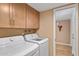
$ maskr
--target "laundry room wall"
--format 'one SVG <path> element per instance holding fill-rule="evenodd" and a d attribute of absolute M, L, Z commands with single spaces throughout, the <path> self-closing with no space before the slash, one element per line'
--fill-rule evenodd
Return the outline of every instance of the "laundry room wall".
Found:
<path fill-rule="evenodd" d="M 44 37 L 47 37 L 49 40 L 49 54 L 52 55 L 53 55 L 53 48 L 52 50 L 53 44 L 52 45 L 53 40 L 52 42 L 53 36 L 53 10 L 50 10 L 42 12 L 40 14 L 40 27 L 38 31 L 38 34 Z"/>

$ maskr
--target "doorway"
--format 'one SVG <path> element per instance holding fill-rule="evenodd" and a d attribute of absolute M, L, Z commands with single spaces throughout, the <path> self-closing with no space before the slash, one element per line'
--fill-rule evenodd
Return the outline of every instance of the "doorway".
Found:
<path fill-rule="evenodd" d="M 70 20 L 72 19 L 63 19 L 59 21 L 57 19 L 56 22 L 56 55 L 59 56 L 67 55 L 70 56 L 72 55 L 72 46 L 70 45 L 72 45 L 70 37 L 71 27 L 70 29 L 71 25 L 70 27 Z"/>
<path fill-rule="evenodd" d="M 77 34 L 77 26 L 76 13 L 76 9 L 75 5 L 70 5 L 72 6 L 62 7 L 64 8 L 59 8 L 54 10 L 54 29 L 55 27 L 54 32 L 55 30 L 54 35 L 53 46 L 54 48 L 53 47 L 54 55 L 57 56 L 77 56 L 78 54 L 78 45 L 77 41 L 78 43 Z"/>

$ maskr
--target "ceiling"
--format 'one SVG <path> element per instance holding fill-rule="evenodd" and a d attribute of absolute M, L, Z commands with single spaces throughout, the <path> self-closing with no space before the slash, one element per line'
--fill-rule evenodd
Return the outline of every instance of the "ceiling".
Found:
<path fill-rule="evenodd" d="M 40 12 L 42 12 L 48 10 L 53 9 L 57 7 L 63 6 L 69 4 L 67 3 L 28 3 L 28 5 L 29 5 L 33 8 Z M 56 14 L 56 19 L 57 21 L 64 20 L 70 20 L 72 16 L 73 9 L 67 9 L 65 10 L 57 11 Z"/>
<path fill-rule="evenodd" d="M 55 17 L 56 15 L 56 19 L 57 21 L 66 20 L 71 20 L 73 14 L 71 14 L 75 11 L 74 10 L 73 8 L 68 8 L 70 9 L 66 9 L 59 11 L 57 11 Z"/>
<path fill-rule="evenodd" d="M 29 5 L 38 11 L 41 12 L 51 9 L 62 6 L 67 4 L 69 3 L 28 3 L 28 5 Z"/>

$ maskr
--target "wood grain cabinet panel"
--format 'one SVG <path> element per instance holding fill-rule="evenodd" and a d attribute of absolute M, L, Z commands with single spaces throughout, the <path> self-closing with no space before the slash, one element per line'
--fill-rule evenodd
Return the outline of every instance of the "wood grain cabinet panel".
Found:
<path fill-rule="evenodd" d="M 14 3 L 13 5 L 12 3 L 13 11 L 13 18 L 14 28 L 25 28 L 25 4 L 19 3 Z"/>
<path fill-rule="evenodd" d="M 34 14 L 34 23 L 33 21 L 34 25 L 34 28 L 39 28 L 39 11 L 38 13 L 35 9 Z"/>
<path fill-rule="evenodd" d="M 28 14 L 27 19 L 26 28 L 32 28 L 33 26 L 33 17 L 34 13 L 33 15 L 33 9 L 32 8 L 28 6 L 27 9 L 27 16 Z"/>
<path fill-rule="evenodd" d="M 27 13 L 28 17 L 27 15 L 28 18 L 27 19 L 27 28 L 38 29 L 39 27 L 39 12 L 38 12 L 34 9 L 32 7 L 28 6 L 27 11 L 28 15 Z"/>
<path fill-rule="evenodd" d="M 10 25 L 9 19 L 10 21 L 9 17 L 10 15 L 9 8 L 9 4 L 7 3 L 0 3 L 0 27 L 9 27 Z"/>

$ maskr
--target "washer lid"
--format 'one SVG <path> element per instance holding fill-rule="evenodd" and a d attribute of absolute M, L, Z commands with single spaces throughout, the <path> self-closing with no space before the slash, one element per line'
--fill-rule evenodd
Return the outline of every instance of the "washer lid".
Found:
<path fill-rule="evenodd" d="M 28 54 L 33 51 L 40 46 L 38 45 L 33 43 L 27 42 L 23 43 L 17 44 L 13 46 L 1 47 L 0 50 L 0 56 L 23 56 Z"/>

